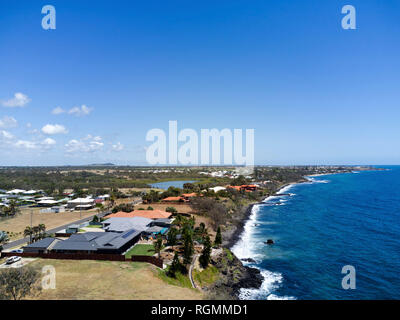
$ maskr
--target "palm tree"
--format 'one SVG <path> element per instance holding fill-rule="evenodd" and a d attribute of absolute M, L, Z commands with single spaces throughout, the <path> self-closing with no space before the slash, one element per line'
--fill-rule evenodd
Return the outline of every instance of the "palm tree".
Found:
<path fill-rule="evenodd" d="M 29 235 L 30 239 L 29 243 L 33 243 L 32 242 L 33 229 L 29 226 L 27 226 L 24 231 L 24 237 L 28 237 Z"/>
<path fill-rule="evenodd" d="M 46 228 L 45 224 L 39 224 L 38 227 L 40 235 L 40 238 L 43 238 L 46 230 Z"/>
<path fill-rule="evenodd" d="M 35 242 L 38 238 L 38 236 L 40 231 L 39 226 L 35 226 L 32 228 L 34 235 Z"/>

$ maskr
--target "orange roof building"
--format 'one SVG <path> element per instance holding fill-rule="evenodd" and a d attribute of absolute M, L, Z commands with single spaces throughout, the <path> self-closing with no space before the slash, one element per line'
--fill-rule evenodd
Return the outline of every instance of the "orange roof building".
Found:
<path fill-rule="evenodd" d="M 185 200 L 183 197 L 179 196 L 175 197 L 169 197 L 162 199 L 162 202 L 181 202 Z"/>
<path fill-rule="evenodd" d="M 190 193 L 186 194 L 182 194 L 183 197 L 188 198 L 192 197 L 196 197 L 198 195 L 195 193 Z"/>
<path fill-rule="evenodd" d="M 123 217 L 144 217 L 149 219 L 153 219 L 170 218 L 172 214 L 168 212 L 161 210 L 156 210 L 158 209 L 154 210 L 138 210 L 130 212 L 118 212 L 107 216 L 104 218 Z"/>

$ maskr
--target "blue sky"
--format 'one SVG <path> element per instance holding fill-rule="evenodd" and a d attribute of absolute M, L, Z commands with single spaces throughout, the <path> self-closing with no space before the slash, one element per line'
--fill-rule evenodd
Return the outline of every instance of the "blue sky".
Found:
<path fill-rule="evenodd" d="M 36 1 L 0 1 L 0 165 L 56 165 L 113 162 L 118 164 L 145 165 L 146 131 L 155 128 L 168 129 L 168 120 L 177 120 L 179 128 L 255 129 L 255 164 L 400 164 L 399 134 L 400 32 L 400 2 L 395 0 L 329 1 L 296 0 L 265 1 Z M 341 26 L 341 8 L 349 3 L 357 9 L 357 30 L 344 30 Z M 42 30 L 41 7 L 51 3 L 56 9 L 56 30 Z M 58 106 L 63 112 L 57 115 L 52 113 Z"/>

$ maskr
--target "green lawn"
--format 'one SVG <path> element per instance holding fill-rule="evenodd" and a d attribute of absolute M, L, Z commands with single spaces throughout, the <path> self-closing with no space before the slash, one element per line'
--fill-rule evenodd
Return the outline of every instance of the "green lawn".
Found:
<path fill-rule="evenodd" d="M 135 246 L 128 251 L 125 255 L 126 258 L 130 258 L 133 255 L 143 255 L 152 256 L 155 254 L 154 247 L 152 244 L 136 244 Z"/>
<path fill-rule="evenodd" d="M 190 288 L 194 290 L 196 290 L 192 288 L 192 285 L 188 275 L 184 275 L 179 272 L 176 273 L 176 278 L 169 277 L 166 273 L 166 271 L 164 270 L 158 270 L 158 274 L 160 279 L 171 285 L 188 288 Z"/>
<path fill-rule="evenodd" d="M 213 283 L 218 280 L 219 276 L 219 273 L 218 269 L 214 266 L 209 265 L 207 268 L 200 272 L 199 270 L 194 270 L 193 275 L 195 281 L 201 285 L 209 285 Z"/>
<path fill-rule="evenodd" d="M 84 228 L 102 228 L 102 225 L 89 225 Z"/>

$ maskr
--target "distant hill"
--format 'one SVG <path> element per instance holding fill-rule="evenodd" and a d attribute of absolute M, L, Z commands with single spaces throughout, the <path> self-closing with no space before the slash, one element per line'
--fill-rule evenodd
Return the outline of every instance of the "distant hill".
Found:
<path fill-rule="evenodd" d="M 111 163 L 105 163 L 101 164 L 89 164 L 89 166 L 115 166 L 115 164 Z"/>

